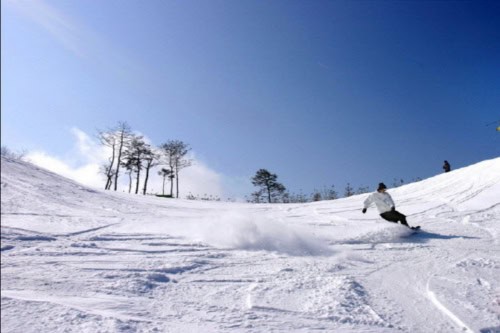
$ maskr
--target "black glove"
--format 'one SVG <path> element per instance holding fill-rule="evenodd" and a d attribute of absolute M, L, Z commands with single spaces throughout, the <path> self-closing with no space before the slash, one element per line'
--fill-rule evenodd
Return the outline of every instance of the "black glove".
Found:
<path fill-rule="evenodd" d="M 366 213 L 367 209 L 365 208 L 363 208 L 362 212 L 363 214 Z"/>

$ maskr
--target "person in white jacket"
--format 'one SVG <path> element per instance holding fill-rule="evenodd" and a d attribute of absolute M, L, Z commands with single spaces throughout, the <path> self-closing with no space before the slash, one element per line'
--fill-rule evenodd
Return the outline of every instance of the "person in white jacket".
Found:
<path fill-rule="evenodd" d="M 386 192 L 387 188 L 384 183 L 379 183 L 377 191 L 369 195 L 364 202 L 364 207 L 362 211 L 365 214 L 367 210 L 372 204 L 375 204 L 379 212 L 381 217 L 388 221 L 397 223 L 399 222 L 405 226 L 410 227 L 406 220 L 406 216 L 400 212 L 396 211 L 394 202 L 390 194 Z"/>

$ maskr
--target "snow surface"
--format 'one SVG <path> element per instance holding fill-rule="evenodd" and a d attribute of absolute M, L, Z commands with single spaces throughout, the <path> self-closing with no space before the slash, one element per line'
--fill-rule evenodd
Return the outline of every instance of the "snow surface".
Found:
<path fill-rule="evenodd" d="M 354 332 L 500 332 L 500 157 L 395 189 L 389 189 L 400 211 L 407 214 L 410 225 L 422 225 L 422 231 L 413 234 L 406 227 L 383 221 L 373 207 L 364 215 L 361 211 L 366 194 L 338 200 L 304 204 L 249 204 L 176 200 L 108 192 L 90 189 L 30 164 L 1 158 L 1 332 Z"/>

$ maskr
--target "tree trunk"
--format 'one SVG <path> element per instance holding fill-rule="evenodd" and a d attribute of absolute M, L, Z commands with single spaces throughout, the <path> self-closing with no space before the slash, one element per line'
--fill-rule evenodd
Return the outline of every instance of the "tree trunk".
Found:
<path fill-rule="evenodd" d="M 115 145 L 113 142 L 112 149 L 112 156 L 109 167 L 107 173 L 107 181 L 106 185 L 105 190 L 109 190 L 110 189 L 113 182 L 112 183 L 112 178 L 113 176 L 112 171 L 115 160 Z"/>
<path fill-rule="evenodd" d="M 146 195 L 148 179 L 149 177 L 149 169 L 150 171 L 152 161 L 150 160 L 148 160 L 148 163 L 146 167 L 146 171 L 144 184 L 143 191 L 143 195 Z"/>
<path fill-rule="evenodd" d="M 120 137 L 120 140 L 118 154 L 117 162 L 118 160 L 115 176 L 114 187 L 114 191 L 117 191 L 117 187 L 118 181 L 119 172 L 121 157 L 124 141 L 124 131 L 122 130 Z"/>
<path fill-rule="evenodd" d="M 112 178 L 109 174 L 107 177 L 106 187 L 105 185 L 105 190 L 109 190 L 112 184 Z"/>
<path fill-rule="evenodd" d="M 179 198 L 179 181 L 178 174 L 176 171 L 176 198 Z"/>
<path fill-rule="evenodd" d="M 137 172 L 136 183 L 136 187 L 135 194 L 138 194 L 139 189 L 140 175 L 140 170 L 139 168 Z"/>
<path fill-rule="evenodd" d="M 170 184 L 171 182 L 170 187 L 170 197 L 173 197 L 173 183 L 174 185 L 173 181 L 173 177 L 170 178 Z"/>
<path fill-rule="evenodd" d="M 131 193 L 132 183 L 132 172 L 129 172 L 129 189 L 128 193 Z"/>

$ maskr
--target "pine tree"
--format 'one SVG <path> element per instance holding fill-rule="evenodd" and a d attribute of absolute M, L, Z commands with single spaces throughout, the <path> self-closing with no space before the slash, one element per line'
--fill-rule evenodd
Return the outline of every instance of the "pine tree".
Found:
<path fill-rule="evenodd" d="M 252 196 L 258 200 L 257 202 L 260 202 L 260 196 L 266 196 L 269 203 L 277 201 L 278 198 L 283 195 L 286 190 L 285 186 L 278 182 L 277 181 L 277 175 L 271 173 L 265 169 L 260 169 L 252 179 L 252 184 L 255 186 L 260 187 L 259 191 L 253 193 Z"/>
<path fill-rule="evenodd" d="M 129 145 L 123 153 L 124 162 L 122 162 L 122 166 L 124 166 L 136 173 L 136 185 L 135 194 L 138 194 L 139 190 L 140 176 L 141 172 L 144 168 L 145 159 L 149 154 L 152 148 L 144 141 L 142 136 L 134 136 L 131 141 Z"/>
<path fill-rule="evenodd" d="M 181 141 L 177 140 L 170 140 L 160 146 L 163 154 L 169 166 L 172 175 L 171 177 L 176 179 L 176 197 L 179 198 L 179 173 L 181 169 L 188 167 L 192 165 L 192 161 L 186 158 L 187 153 L 190 151 L 189 145 Z M 173 181 L 171 184 L 171 196 L 173 193 Z"/>

